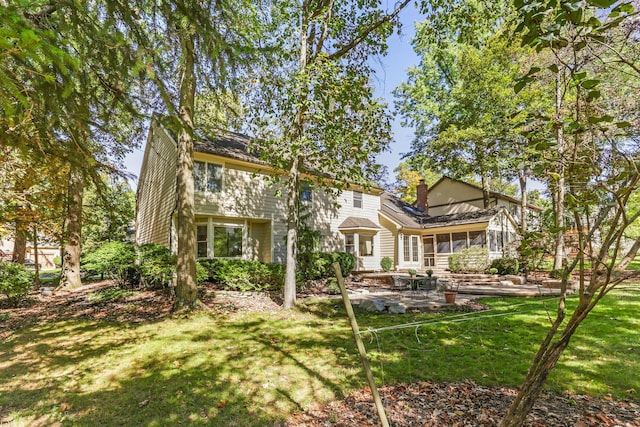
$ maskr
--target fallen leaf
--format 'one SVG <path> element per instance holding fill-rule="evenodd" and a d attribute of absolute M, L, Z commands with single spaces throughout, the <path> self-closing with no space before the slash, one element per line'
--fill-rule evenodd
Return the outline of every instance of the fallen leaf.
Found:
<path fill-rule="evenodd" d="M 221 400 L 222 401 L 218 401 L 216 406 L 219 408 L 222 408 L 226 406 L 227 405 L 227 401 Z"/>
<path fill-rule="evenodd" d="M 146 399 L 138 403 L 138 406 L 141 408 L 145 406 L 149 403 L 150 400 L 148 399 Z"/>

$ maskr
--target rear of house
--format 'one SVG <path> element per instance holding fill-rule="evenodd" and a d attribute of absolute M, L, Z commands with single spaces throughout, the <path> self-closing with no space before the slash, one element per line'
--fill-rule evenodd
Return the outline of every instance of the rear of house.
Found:
<path fill-rule="evenodd" d="M 286 224 L 287 209 L 284 188 L 272 180 L 273 169 L 248 151 L 249 137 L 226 131 L 212 139 L 201 139 L 195 143 L 194 164 L 197 256 L 201 258 L 231 258 L 284 263 L 286 256 Z M 380 262 L 380 242 L 378 216 L 380 189 L 367 190 L 355 186 L 338 194 L 313 187 L 313 177 L 306 177 L 308 183 L 301 191 L 301 203 L 307 216 L 307 225 L 320 233 L 321 251 L 348 251 L 357 256 L 357 268 L 363 270 L 379 269 Z M 136 238 L 137 244 L 158 243 L 176 250 L 176 143 L 174 137 L 155 119 L 150 129 L 137 192 Z"/>

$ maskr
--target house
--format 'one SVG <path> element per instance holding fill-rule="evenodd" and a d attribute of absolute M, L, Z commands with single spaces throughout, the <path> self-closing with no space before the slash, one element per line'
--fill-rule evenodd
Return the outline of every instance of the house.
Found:
<path fill-rule="evenodd" d="M 247 151 L 248 137 L 227 131 L 214 139 L 200 138 L 194 145 L 195 209 L 197 257 L 222 257 L 284 263 L 286 256 L 286 200 L 278 194 L 287 194 L 282 187 L 268 179 L 275 171 L 256 156 Z M 366 189 L 355 186 L 344 191 L 335 199 L 330 193 L 314 188 L 312 184 L 302 190 L 300 199 L 308 215 L 307 224 L 321 235 L 321 251 L 350 251 L 358 254 L 358 270 L 375 270 L 380 268 L 380 242 L 378 214 L 382 189 L 376 188 Z M 137 189 L 136 230 L 136 244 L 157 243 L 176 249 L 175 223 L 176 189 L 176 141 L 169 131 L 160 124 L 158 120 L 153 120 L 147 141 Z"/>
<path fill-rule="evenodd" d="M 353 185 L 336 196 L 312 185 L 314 177 L 308 175 L 300 195 L 303 208 L 308 215 L 307 225 L 321 235 L 320 248 L 324 251 L 347 251 L 357 256 L 357 270 L 366 271 L 380 270 L 381 259 L 388 256 L 399 269 L 447 269 L 449 255 L 467 247 L 479 246 L 488 248 L 490 258 L 502 257 L 508 243 L 516 239 L 517 224 L 505 205 L 498 203 L 488 209 L 481 208 L 471 200 L 475 197 L 469 190 L 469 199 L 446 198 L 448 194 L 455 196 L 460 181 L 443 179 L 430 190 L 422 182 L 418 189 L 417 205 L 410 205 L 376 187 L 367 189 Z M 194 144 L 195 207 L 197 256 L 245 259 L 284 263 L 286 256 L 286 200 L 279 194 L 285 194 L 281 186 L 269 179 L 277 171 L 247 150 L 249 137 L 226 131 L 212 138 L 200 137 Z M 158 120 L 153 119 L 149 132 L 137 190 L 136 227 L 136 244 L 158 243 L 176 250 L 176 139 Z"/>

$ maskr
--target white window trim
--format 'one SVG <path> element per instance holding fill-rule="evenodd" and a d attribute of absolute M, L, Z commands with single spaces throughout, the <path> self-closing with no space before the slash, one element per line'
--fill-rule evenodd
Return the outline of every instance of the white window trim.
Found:
<path fill-rule="evenodd" d="M 242 222 L 227 222 L 216 220 L 209 217 L 207 221 L 200 221 L 196 222 L 196 231 L 198 225 L 207 225 L 207 258 L 234 259 L 247 259 L 249 238 L 248 222 L 246 219 Z M 230 257 L 215 257 L 213 246 L 214 238 L 214 227 L 223 227 L 242 228 L 242 252 L 240 256 Z M 196 250 L 197 252 L 197 245 Z"/>
<path fill-rule="evenodd" d="M 209 190 L 201 191 L 195 190 L 195 183 L 194 186 L 194 192 L 197 194 L 202 194 L 209 195 L 218 194 L 223 192 L 225 188 L 225 178 L 226 162 L 221 162 L 211 161 L 200 159 L 194 159 L 194 166 L 196 162 L 204 163 L 205 165 L 210 164 L 216 165 L 221 167 L 221 172 L 220 187 L 219 191 L 213 192 L 207 191 Z M 206 184 L 204 188 L 208 187 Z M 207 169 L 205 166 L 205 170 Z M 194 178 L 195 181 L 195 175 Z"/>

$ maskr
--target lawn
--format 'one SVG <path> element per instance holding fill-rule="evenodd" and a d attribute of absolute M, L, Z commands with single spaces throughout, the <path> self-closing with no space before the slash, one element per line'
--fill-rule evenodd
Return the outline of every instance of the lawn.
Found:
<path fill-rule="evenodd" d="M 12 332 L 0 345 L 0 424 L 23 425 L 137 426 L 202 425 L 233 426 L 271 426 L 316 404 L 336 399 L 366 385 L 343 308 L 338 300 L 304 301 L 297 310 L 259 313 L 204 313 L 143 323 L 121 323 L 93 320 L 69 319 L 32 323 Z M 455 382 L 469 378 L 480 384 L 516 386 L 522 381 L 534 352 L 548 325 L 547 311 L 553 316 L 556 300 L 522 299 L 489 299 L 489 312 L 394 315 L 378 315 L 357 311 L 358 320 L 363 333 L 378 385 L 422 380 Z M 609 296 L 581 327 L 548 382 L 547 389 L 561 394 L 565 390 L 639 402 L 640 378 L 635 373 L 640 371 L 640 285 L 627 285 Z M 413 321 L 414 326 L 397 328 Z"/>

